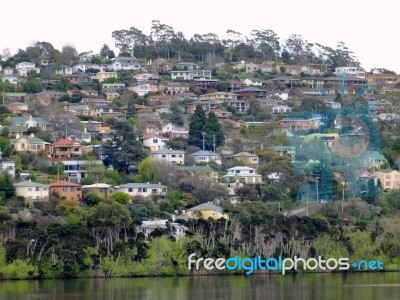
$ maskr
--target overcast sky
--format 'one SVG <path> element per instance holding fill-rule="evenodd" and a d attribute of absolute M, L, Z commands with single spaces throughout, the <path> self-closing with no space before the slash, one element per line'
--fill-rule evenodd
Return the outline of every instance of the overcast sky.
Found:
<path fill-rule="evenodd" d="M 400 66 L 398 56 L 400 52 L 400 45 L 397 34 L 400 24 L 399 11 L 400 5 L 392 0 L 373 1 L 373 6 L 370 1 L 348 0 L 325 1 L 321 0 L 291 0 L 281 1 L 255 0 L 251 1 L 207 0 L 196 1 L 178 0 L 151 1 L 117 0 L 108 1 L 82 0 L 56 1 L 52 0 L 12 0 L 5 3 L 0 20 L 0 50 L 8 47 L 12 53 L 37 41 L 47 41 L 59 49 L 66 44 L 73 44 L 79 52 L 91 50 L 98 52 L 104 43 L 114 46 L 111 34 L 113 30 L 128 29 L 131 25 L 149 34 L 152 19 L 173 27 L 177 31 L 182 31 L 188 39 L 195 33 L 203 34 L 211 32 L 223 36 L 228 28 L 247 35 L 252 29 L 273 29 L 283 40 L 291 34 L 299 34 L 309 41 L 333 47 L 341 40 L 355 53 L 366 70 L 375 67 L 384 67 L 400 73 Z"/>

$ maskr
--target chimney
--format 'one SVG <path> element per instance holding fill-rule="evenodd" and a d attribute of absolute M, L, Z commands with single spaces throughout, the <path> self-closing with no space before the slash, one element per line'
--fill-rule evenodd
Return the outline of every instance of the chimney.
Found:
<path fill-rule="evenodd" d="M 35 134 L 34 133 L 30 133 L 30 137 L 32 140 L 35 136 Z"/>
<path fill-rule="evenodd" d="M 18 139 L 22 136 L 21 135 L 18 131 L 18 133 L 16 133 L 16 139 Z"/>

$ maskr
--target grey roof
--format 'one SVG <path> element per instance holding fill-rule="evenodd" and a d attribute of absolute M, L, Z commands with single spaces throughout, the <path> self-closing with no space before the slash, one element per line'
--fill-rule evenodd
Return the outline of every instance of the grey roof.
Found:
<path fill-rule="evenodd" d="M 181 167 L 184 171 L 191 172 L 212 172 L 214 171 L 211 167 L 207 166 L 183 166 Z"/>
<path fill-rule="evenodd" d="M 198 205 L 187 210 L 192 211 L 210 210 L 213 210 L 221 212 L 223 211 L 221 207 L 213 204 L 211 203 L 205 203 Z"/>
<path fill-rule="evenodd" d="M 247 87 L 249 88 L 244 88 L 236 91 L 235 93 L 246 92 L 262 92 L 266 93 L 267 92 L 266 90 L 252 87 Z"/>
<path fill-rule="evenodd" d="M 11 117 L 10 120 L 11 123 L 24 123 L 31 119 L 28 117 Z M 45 124 L 48 122 L 43 118 L 41 117 L 32 117 L 32 119 L 38 123 Z"/>
<path fill-rule="evenodd" d="M 186 152 L 181 150 L 165 149 L 166 148 L 162 149 L 161 149 L 152 153 L 157 154 L 170 154 L 168 153 L 177 154 L 183 154 Z"/>
<path fill-rule="evenodd" d="M 128 184 L 124 184 L 117 187 L 120 188 L 166 188 L 168 187 L 160 184 L 141 183 L 126 183 Z"/>
<path fill-rule="evenodd" d="M 48 187 L 48 186 L 43 184 L 30 181 L 24 181 L 20 182 L 14 185 L 16 187 Z"/>
<path fill-rule="evenodd" d="M 249 153 L 247 152 L 242 152 L 232 155 L 232 157 L 245 157 L 243 156 L 250 157 L 258 157 L 258 155 Z"/>
<path fill-rule="evenodd" d="M 219 156 L 219 154 L 217 153 L 215 153 L 211 151 L 207 151 L 201 150 L 202 151 L 198 151 L 194 153 L 190 154 L 190 156 Z"/>

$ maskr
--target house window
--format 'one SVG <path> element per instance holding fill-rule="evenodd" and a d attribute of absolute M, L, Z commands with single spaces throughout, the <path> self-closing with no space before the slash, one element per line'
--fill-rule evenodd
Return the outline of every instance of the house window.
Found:
<path fill-rule="evenodd" d="M 29 192 L 32 192 L 32 188 L 30 186 L 28 189 Z"/>
<path fill-rule="evenodd" d="M 174 154 L 171 155 L 172 158 L 176 158 L 176 155 Z"/>
<path fill-rule="evenodd" d="M 165 156 L 163 153 L 162 158 L 166 158 L 166 154 Z"/>
<path fill-rule="evenodd" d="M 157 193 L 157 189 L 152 189 L 152 193 L 154 194 Z"/>
<path fill-rule="evenodd" d="M 133 188 L 128 188 L 128 192 L 133 192 Z"/>
<path fill-rule="evenodd" d="M 75 191 L 75 188 L 74 187 L 70 187 L 70 191 L 73 192 Z"/>
<path fill-rule="evenodd" d="M 153 139 L 153 143 L 156 144 L 158 143 L 158 139 Z"/>
<path fill-rule="evenodd" d="M 68 188 L 67 187 L 63 187 L 63 192 L 67 192 L 68 190 Z"/>

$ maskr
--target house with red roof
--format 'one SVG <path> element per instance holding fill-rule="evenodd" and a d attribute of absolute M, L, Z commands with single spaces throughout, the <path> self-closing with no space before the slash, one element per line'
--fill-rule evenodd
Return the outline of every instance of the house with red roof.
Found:
<path fill-rule="evenodd" d="M 78 157 L 82 155 L 82 145 L 78 142 L 71 139 L 61 139 L 51 144 L 49 149 L 49 153 L 52 158 L 63 158 Z"/>
<path fill-rule="evenodd" d="M 52 195 L 53 193 L 57 193 L 61 198 L 64 198 L 70 200 L 81 201 L 82 199 L 82 186 L 78 184 L 67 181 L 58 181 L 49 185 L 49 194 Z"/>

